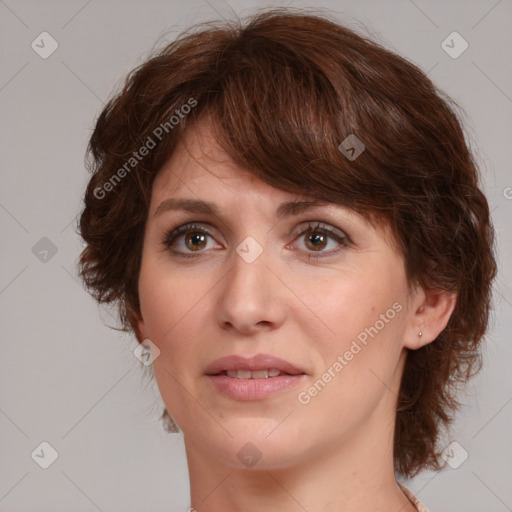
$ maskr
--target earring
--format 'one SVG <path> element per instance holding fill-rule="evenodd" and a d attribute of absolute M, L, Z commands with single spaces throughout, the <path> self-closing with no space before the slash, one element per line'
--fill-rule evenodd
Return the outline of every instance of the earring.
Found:
<path fill-rule="evenodd" d="M 420 331 L 418 334 L 419 338 L 421 339 L 423 333 Z"/>

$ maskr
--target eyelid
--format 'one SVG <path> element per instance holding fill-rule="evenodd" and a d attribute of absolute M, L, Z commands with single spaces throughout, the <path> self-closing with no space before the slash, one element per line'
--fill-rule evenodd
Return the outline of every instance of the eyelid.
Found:
<path fill-rule="evenodd" d="M 173 242 L 177 238 L 187 232 L 192 231 L 196 231 L 203 232 L 211 238 L 215 238 L 212 232 L 216 231 L 213 225 L 207 222 L 200 222 L 192 221 L 184 224 L 180 224 L 174 228 L 166 229 L 164 234 L 164 238 L 163 242 L 164 244 Z"/>
<path fill-rule="evenodd" d="M 306 226 L 303 226 L 304 223 L 299 224 L 298 228 L 299 232 L 297 236 L 299 236 L 306 232 L 310 230 L 312 231 L 314 230 L 325 231 L 332 235 L 337 236 L 342 239 L 346 240 L 348 243 L 352 243 L 350 236 L 346 232 L 346 231 L 331 224 L 323 221 L 317 220 L 312 221 L 306 221 Z"/>
<path fill-rule="evenodd" d="M 319 260 L 338 257 L 343 250 L 352 245 L 351 239 L 345 231 L 332 225 L 332 224 L 321 221 L 308 221 L 307 226 L 303 226 L 293 240 L 291 245 L 293 245 L 308 232 L 315 232 L 315 231 L 326 234 L 327 237 L 334 241 L 339 245 L 335 249 L 316 251 L 299 251 L 302 253 L 300 257 L 310 260 Z"/>

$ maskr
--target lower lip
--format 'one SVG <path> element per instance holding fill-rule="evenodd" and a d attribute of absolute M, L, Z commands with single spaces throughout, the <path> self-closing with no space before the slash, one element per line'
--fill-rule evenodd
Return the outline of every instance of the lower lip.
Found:
<path fill-rule="evenodd" d="M 208 377 L 217 390 L 232 399 L 249 401 L 260 400 L 270 396 L 278 392 L 287 390 L 299 384 L 305 376 L 304 373 L 299 375 L 284 375 L 273 377 L 258 379 L 241 379 L 229 377 L 226 375 L 209 375 Z"/>

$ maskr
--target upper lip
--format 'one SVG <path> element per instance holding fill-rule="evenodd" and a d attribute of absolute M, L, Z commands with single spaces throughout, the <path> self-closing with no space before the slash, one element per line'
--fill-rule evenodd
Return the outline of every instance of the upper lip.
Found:
<path fill-rule="evenodd" d="M 206 375 L 216 375 L 222 372 L 230 370 L 243 370 L 254 371 L 272 369 L 276 369 L 292 375 L 302 374 L 306 373 L 287 361 L 277 357 L 267 354 L 259 354 L 252 357 L 246 357 L 235 355 L 219 358 L 208 365 L 205 371 Z"/>

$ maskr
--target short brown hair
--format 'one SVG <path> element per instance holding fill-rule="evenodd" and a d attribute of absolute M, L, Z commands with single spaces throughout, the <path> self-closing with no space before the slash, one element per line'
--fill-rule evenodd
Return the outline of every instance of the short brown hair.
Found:
<path fill-rule="evenodd" d="M 412 476 L 424 468 L 440 469 L 439 444 L 441 429 L 448 426 L 458 405 L 455 390 L 480 368 L 479 346 L 487 327 L 493 278 L 496 272 L 493 231 L 487 202 L 479 186 L 479 178 L 452 101 L 437 89 L 420 69 L 379 45 L 322 16 L 303 12 L 276 9 L 260 13 L 246 21 L 204 25 L 183 35 L 159 51 L 128 75 L 122 89 L 112 98 L 98 117 L 88 150 L 91 175 L 78 228 L 86 246 L 79 259 L 80 276 L 98 302 L 117 302 L 123 329 L 134 330 L 139 313 L 138 280 L 145 224 L 149 206 L 153 179 L 173 150 L 187 127 L 204 118 L 215 125 L 215 138 L 235 162 L 274 187 L 294 193 L 304 193 L 351 208 L 368 218 L 390 224 L 396 244 L 404 258 L 409 283 L 424 287 L 457 292 L 457 304 L 448 324 L 435 341 L 407 355 L 397 407 L 394 448 L 395 468 L 403 476 Z M 349 135 L 354 135 L 366 146 L 359 158 L 349 159 L 338 147 Z M 151 140 L 156 146 L 135 161 L 134 154 Z"/>

